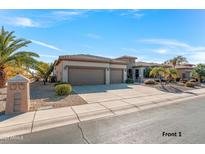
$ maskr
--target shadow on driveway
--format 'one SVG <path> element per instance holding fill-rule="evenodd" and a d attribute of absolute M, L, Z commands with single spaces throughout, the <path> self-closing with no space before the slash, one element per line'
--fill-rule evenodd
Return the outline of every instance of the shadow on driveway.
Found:
<path fill-rule="evenodd" d="M 126 84 L 113 84 L 109 85 L 99 85 L 83 86 L 75 86 L 73 87 L 73 91 L 77 93 L 78 94 L 94 93 L 96 93 L 105 92 L 109 90 L 113 90 L 128 89 L 132 89 L 132 87 L 130 87 Z"/>

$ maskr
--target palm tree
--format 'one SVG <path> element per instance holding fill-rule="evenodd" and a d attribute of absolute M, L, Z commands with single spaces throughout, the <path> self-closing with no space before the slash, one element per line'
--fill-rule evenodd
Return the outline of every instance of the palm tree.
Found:
<path fill-rule="evenodd" d="M 21 38 L 16 38 L 16 36 L 14 36 L 14 31 L 10 32 L 6 31 L 5 30 L 3 26 L 0 31 L 0 87 L 4 87 L 5 86 L 6 76 L 4 69 L 8 66 L 22 66 L 27 63 L 25 62 L 27 61 L 36 61 L 35 58 L 35 57 L 39 57 L 39 55 L 35 53 L 26 51 L 19 51 L 21 48 L 26 47 L 28 47 L 26 46 L 32 42 Z"/>
<path fill-rule="evenodd" d="M 52 63 L 50 64 L 42 62 L 38 62 L 34 69 L 38 72 L 36 73 L 38 77 L 42 78 L 44 83 L 44 85 L 45 85 L 48 79 L 48 78 L 52 72 L 54 68 L 54 64 Z"/>
<path fill-rule="evenodd" d="M 162 83 L 162 79 L 164 76 L 166 72 L 165 68 L 161 67 L 154 67 L 150 72 L 150 74 L 148 75 L 155 77 L 159 79 L 160 83 Z"/>
<path fill-rule="evenodd" d="M 187 59 L 186 58 L 186 57 L 181 56 L 177 56 L 172 59 L 168 60 L 163 63 L 168 64 L 172 64 L 172 65 L 175 69 L 176 65 L 179 65 L 184 63 L 188 63 Z"/>

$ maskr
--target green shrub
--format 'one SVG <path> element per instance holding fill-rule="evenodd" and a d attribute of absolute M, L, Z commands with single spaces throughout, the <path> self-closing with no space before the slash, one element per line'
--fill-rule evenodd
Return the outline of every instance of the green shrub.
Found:
<path fill-rule="evenodd" d="M 151 79 L 147 79 L 149 80 L 145 80 L 144 83 L 147 84 L 151 84 L 152 85 L 157 83 L 153 80 Z"/>
<path fill-rule="evenodd" d="M 129 78 L 126 80 L 126 83 L 130 84 L 134 83 L 133 79 Z"/>
<path fill-rule="evenodd" d="M 56 85 L 55 90 L 56 94 L 59 96 L 67 95 L 71 93 L 72 91 L 72 86 L 69 84 L 58 84 L 60 85 Z"/>
<path fill-rule="evenodd" d="M 66 82 L 58 81 L 58 82 L 53 85 L 55 86 L 63 84 L 69 84 Z"/>
<path fill-rule="evenodd" d="M 187 87 L 191 87 L 191 88 L 195 87 L 195 84 L 192 82 L 186 82 L 185 86 Z"/>

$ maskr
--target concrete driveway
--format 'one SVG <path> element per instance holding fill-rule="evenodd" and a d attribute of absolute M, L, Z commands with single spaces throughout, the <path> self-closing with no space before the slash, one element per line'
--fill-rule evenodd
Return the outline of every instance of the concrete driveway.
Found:
<path fill-rule="evenodd" d="M 84 86 L 78 86 L 74 87 L 74 91 L 80 95 L 88 104 L 84 105 L 74 106 L 73 109 L 80 112 L 87 112 L 91 113 L 97 110 L 103 113 L 101 116 L 105 116 L 105 114 L 109 113 L 116 115 L 120 115 L 147 109 L 159 106 L 161 104 L 165 104 L 169 101 L 192 96 L 192 95 L 187 93 L 183 93 L 177 94 L 164 92 L 153 88 L 141 85 L 136 85 L 118 84 L 114 84 L 112 85 L 106 85 Z"/>
<path fill-rule="evenodd" d="M 118 101 L 130 103 L 134 104 L 132 103 L 143 101 L 139 99 L 142 98 L 143 98 L 143 100 L 151 98 L 154 99 L 163 98 L 167 98 L 169 96 L 179 96 L 179 94 L 166 93 L 158 90 L 157 89 L 141 85 L 118 84 L 113 84 L 111 85 L 105 85 L 85 86 L 76 86 L 73 88 L 75 92 L 79 94 L 87 103 L 99 103 L 113 101 Z M 180 94 L 180 96 L 182 95 L 184 94 Z"/>

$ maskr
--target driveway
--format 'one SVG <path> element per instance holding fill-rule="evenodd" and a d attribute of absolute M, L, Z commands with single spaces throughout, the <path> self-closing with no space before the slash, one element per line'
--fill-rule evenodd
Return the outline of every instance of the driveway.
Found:
<path fill-rule="evenodd" d="M 151 101 L 152 102 L 155 100 L 176 98 L 188 95 L 189 94 L 184 93 L 178 94 L 169 93 L 158 90 L 157 89 L 141 85 L 118 84 L 117 84 L 112 84 L 114 85 L 105 85 L 85 86 L 77 86 L 73 87 L 74 91 L 80 95 L 87 103 L 104 103 L 106 104 L 113 103 L 113 101 L 116 101 L 120 103 L 124 103 L 133 104 L 135 105 L 146 101 L 147 102 Z"/>

